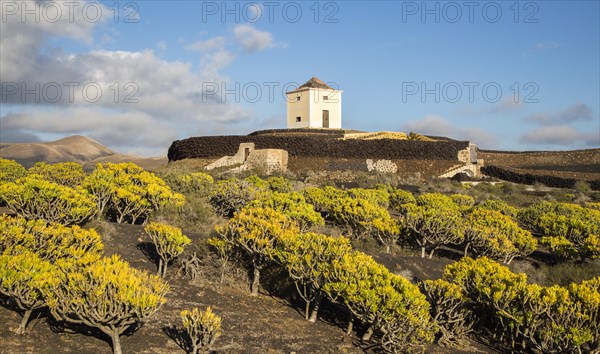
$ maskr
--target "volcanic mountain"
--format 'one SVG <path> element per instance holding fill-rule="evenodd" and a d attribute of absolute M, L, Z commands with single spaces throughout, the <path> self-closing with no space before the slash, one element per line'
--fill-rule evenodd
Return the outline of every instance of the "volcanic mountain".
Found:
<path fill-rule="evenodd" d="M 71 161 L 82 164 L 86 170 L 92 169 L 96 163 L 117 162 L 133 162 L 146 169 L 156 169 L 167 162 L 167 158 L 148 158 L 131 155 L 120 154 L 112 150 L 91 138 L 85 136 L 76 135 L 49 142 L 23 143 L 0 143 L 0 157 L 15 160 L 27 168 L 31 167 L 37 162 L 55 163 Z"/>

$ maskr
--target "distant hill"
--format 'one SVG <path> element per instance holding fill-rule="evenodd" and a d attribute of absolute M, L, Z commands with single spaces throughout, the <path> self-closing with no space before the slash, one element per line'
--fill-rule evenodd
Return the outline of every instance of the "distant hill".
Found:
<path fill-rule="evenodd" d="M 73 135 L 56 141 L 37 143 L 0 143 L 0 157 L 7 159 L 15 160 L 27 168 L 31 167 L 37 162 L 55 163 L 68 161 L 80 163 L 88 170 L 92 170 L 96 163 L 117 162 L 133 162 L 146 169 L 153 170 L 167 163 L 167 158 L 146 158 L 137 156 L 120 154 L 110 149 L 98 142 L 88 137 L 77 135 Z"/>
<path fill-rule="evenodd" d="M 515 172 L 520 173 L 528 173 L 534 175 L 546 175 L 564 178 L 571 178 L 579 180 L 600 180 L 600 149 L 595 149 L 560 151 L 524 151 L 520 152 L 512 151 L 503 151 L 479 150 L 478 157 L 483 159 L 486 166 L 495 166 Z"/>

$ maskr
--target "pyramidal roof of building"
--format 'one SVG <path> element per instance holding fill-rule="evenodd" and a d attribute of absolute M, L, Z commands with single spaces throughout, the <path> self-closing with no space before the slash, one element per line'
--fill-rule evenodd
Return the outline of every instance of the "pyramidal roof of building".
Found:
<path fill-rule="evenodd" d="M 299 89 L 306 88 L 316 88 L 334 90 L 334 89 L 321 80 L 315 76 L 312 77 L 312 78 L 305 83 L 299 87 Z"/>

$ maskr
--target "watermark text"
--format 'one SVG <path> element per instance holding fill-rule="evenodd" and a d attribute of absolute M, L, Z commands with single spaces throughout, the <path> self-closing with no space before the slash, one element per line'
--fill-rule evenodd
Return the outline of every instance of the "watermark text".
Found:
<path fill-rule="evenodd" d="M 339 23 L 338 15 L 340 10 L 338 2 L 331 1 L 327 2 L 304 2 L 288 1 L 284 2 L 278 1 L 271 1 L 248 3 L 243 3 L 235 1 L 224 1 L 220 2 L 202 1 L 202 23 L 206 23 L 210 21 L 218 21 L 224 23 L 256 23 L 261 21 L 272 23 L 277 22 L 296 23 L 303 19 L 309 19 L 315 23 Z"/>
<path fill-rule="evenodd" d="M 453 103 L 464 102 L 473 103 L 479 100 L 489 103 L 496 103 L 504 99 L 510 98 L 514 103 L 537 103 L 540 101 L 535 97 L 539 91 L 539 87 L 537 83 L 533 82 L 527 82 L 523 83 L 515 82 L 505 87 L 497 82 L 471 82 L 448 82 L 444 83 L 438 82 L 431 83 L 421 82 L 402 82 L 402 102 L 406 104 L 410 100 L 417 100 L 423 103 L 441 103 L 439 102 Z"/>
<path fill-rule="evenodd" d="M 108 86 L 100 84 L 96 82 L 86 82 L 82 83 L 76 82 L 47 82 L 43 83 L 37 82 L 28 83 L 24 82 L 1 82 L 1 95 L 0 99 L 2 103 L 12 102 L 31 103 L 51 103 L 66 102 L 70 103 L 79 102 L 96 103 L 100 101 L 103 97 L 108 98 L 115 103 L 138 103 L 139 100 L 136 96 L 139 91 L 138 83 L 132 82 L 123 83 L 115 82 Z"/>
<path fill-rule="evenodd" d="M 117 1 L 109 7 L 105 7 L 98 2 L 90 1 L 85 2 L 73 1 L 47 1 L 41 2 L 7 1 L 0 1 L 2 19 L 2 23 L 6 23 L 10 21 L 19 21 L 22 23 L 32 22 L 37 23 L 44 22 L 51 23 L 64 22 L 73 23 L 77 21 L 84 21 L 90 23 L 96 23 L 105 19 L 110 18 L 116 23 L 139 23 L 139 5 L 135 2 L 131 1 L 122 3 Z"/>
<path fill-rule="evenodd" d="M 477 22 L 496 23 L 504 19 L 516 23 L 538 23 L 539 6 L 537 2 L 532 1 L 526 2 L 497 2 L 465 1 L 461 2 L 455 1 L 423 1 L 419 2 L 407 1 L 403 1 L 401 5 L 401 17 L 402 23 L 412 23 L 416 22 L 427 23 L 453 23 L 464 22 L 473 23 Z"/>

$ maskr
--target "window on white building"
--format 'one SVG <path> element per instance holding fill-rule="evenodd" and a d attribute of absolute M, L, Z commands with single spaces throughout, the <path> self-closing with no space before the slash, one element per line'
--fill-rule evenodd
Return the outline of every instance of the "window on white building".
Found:
<path fill-rule="evenodd" d="M 296 117 L 296 122 L 301 122 L 301 117 Z"/>

